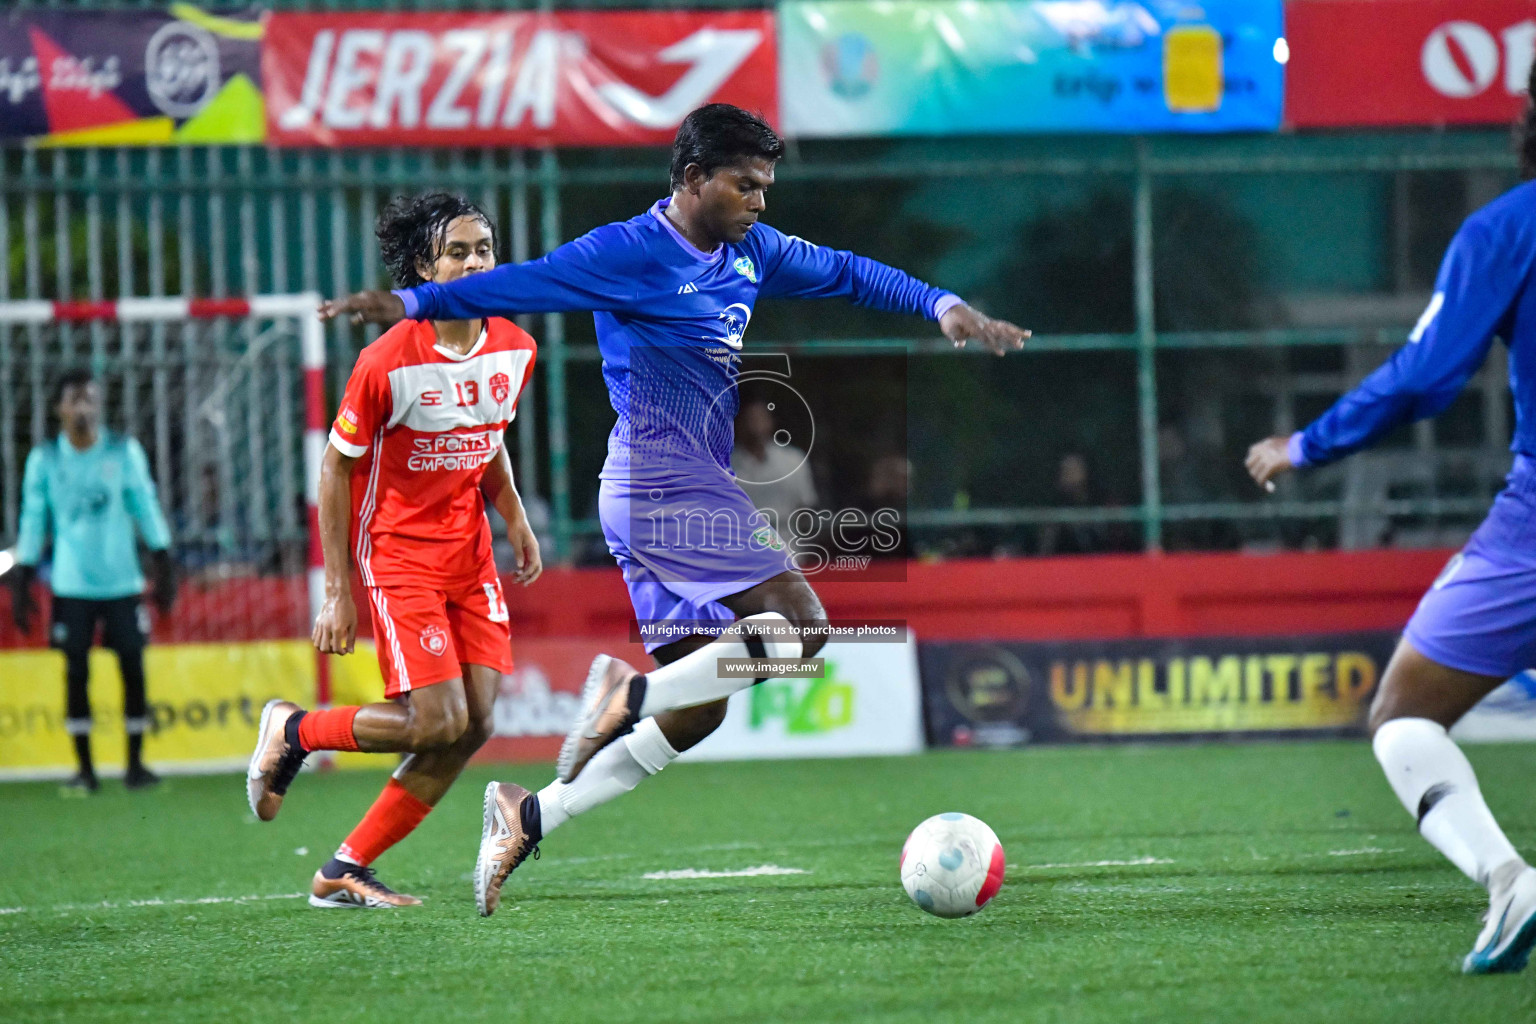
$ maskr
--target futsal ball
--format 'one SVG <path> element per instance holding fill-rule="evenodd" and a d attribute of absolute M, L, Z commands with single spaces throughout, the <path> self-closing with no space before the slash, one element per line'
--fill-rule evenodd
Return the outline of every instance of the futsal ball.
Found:
<path fill-rule="evenodd" d="M 914 829 L 903 846 L 900 864 L 901 880 L 908 895 L 924 911 L 943 918 L 956 918 L 974 914 L 987 904 L 1000 889 L 1006 872 L 1004 851 L 995 833 L 981 820 L 963 813 L 948 812 L 928 818 Z"/>

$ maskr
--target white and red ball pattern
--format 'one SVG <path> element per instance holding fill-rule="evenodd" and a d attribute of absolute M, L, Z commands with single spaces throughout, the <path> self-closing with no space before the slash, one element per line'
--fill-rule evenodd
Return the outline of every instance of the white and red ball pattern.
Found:
<path fill-rule="evenodd" d="M 947 812 L 929 818 L 917 826 L 907 838 L 901 854 L 900 873 L 905 891 L 920 908 L 935 916 L 953 918 L 974 914 L 987 904 L 1001 887 L 1005 872 L 1005 857 L 1003 848 L 993 830 L 978 818 L 958 812 Z"/>

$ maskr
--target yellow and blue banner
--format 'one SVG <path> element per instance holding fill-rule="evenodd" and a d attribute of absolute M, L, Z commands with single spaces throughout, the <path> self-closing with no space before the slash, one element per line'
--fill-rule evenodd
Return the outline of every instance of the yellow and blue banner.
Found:
<path fill-rule="evenodd" d="M 927 735 L 931 746 L 1002 746 L 1107 738 L 1305 734 L 1360 735 L 1371 698 L 1397 643 L 1395 631 L 1374 631 L 1313 636 L 1143 639 L 1044 643 L 927 643 L 920 645 Z"/>
<path fill-rule="evenodd" d="M 156 768 L 176 771 L 230 769 L 244 765 L 254 745 L 261 711 L 268 699 L 281 698 L 312 706 L 316 687 L 316 656 L 309 641 L 296 639 L 229 643 L 152 645 L 144 652 L 151 721 L 145 744 L 145 759 Z M 75 754 L 64 722 L 64 656 L 50 649 L 0 650 L 0 779 L 67 775 L 72 769 Z M 126 753 L 121 676 L 114 653 L 98 648 L 91 651 L 89 693 L 92 712 L 92 746 L 97 764 L 110 771 L 123 765 Z"/>
<path fill-rule="evenodd" d="M 779 7 L 780 96 L 784 133 L 802 137 L 991 134 L 1042 132 L 1187 132 L 1274 131 L 1280 123 L 1285 51 L 1281 0 L 1144 0 L 1135 3 L 1118 0 L 913 0 L 896 4 L 874 0 L 790 0 Z"/>

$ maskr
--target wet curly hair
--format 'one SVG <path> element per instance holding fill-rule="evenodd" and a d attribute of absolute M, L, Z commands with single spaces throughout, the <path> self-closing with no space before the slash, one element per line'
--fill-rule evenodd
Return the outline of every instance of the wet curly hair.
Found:
<path fill-rule="evenodd" d="M 1527 84 L 1527 100 L 1524 115 L 1515 125 L 1514 140 L 1522 180 L 1530 180 L 1536 177 L 1536 64 L 1533 64 Z"/>
<path fill-rule="evenodd" d="M 491 232 L 493 248 L 497 245 L 495 224 L 485 212 L 462 196 L 445 192 L 427 192 L 412 196 L 396 196 L 381 210 L 376 221 L 375 234 L 379 241 L 383 261 L 397 287 L 408 288 L 424 283 L 417 267 L 418 262 L 433 264 L 441 253 L 448 226 L 461 217 L 474 217 L 483 222 Z"/>

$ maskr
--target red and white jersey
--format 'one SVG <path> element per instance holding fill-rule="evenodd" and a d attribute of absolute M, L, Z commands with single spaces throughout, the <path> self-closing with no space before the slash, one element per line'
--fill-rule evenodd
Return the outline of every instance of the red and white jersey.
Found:
<path fill-rule="evenodd" d="M 443 587 L 475 579 L 492 557 L 491 538 L 479 485 L 487 465 L 496 457 L 522 389 L 531 377 L 537 352 L 534 338 L 504 318 L 488 318 L 476 344 L 463 356 L 439 345 L 430 322 L 406 320 L 395 325 L 359 354 L 330 434 L 330 443 L 346 455 L 359 459 L 351 474 L 352 549 L 365 586 Z"/>

